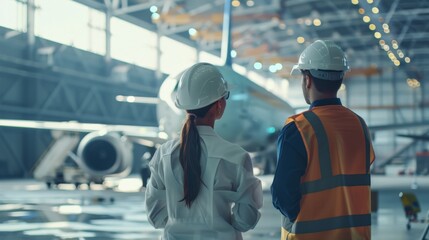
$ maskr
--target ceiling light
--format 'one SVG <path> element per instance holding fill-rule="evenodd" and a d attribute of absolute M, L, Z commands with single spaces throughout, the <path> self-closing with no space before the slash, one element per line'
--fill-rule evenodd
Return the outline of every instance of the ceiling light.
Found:
<path fill-rule="evenodd" d="M 357 5 L 359 4 L 359 0 L 351 0 L 352 4 Z"/>
<path fill-rule="evenodd" d="M 395 43 L 393 45 L 392 43 L 392 47 L 395 49 L 398 49 L 398 45 Z"/>
<path fill-rule="evenodd" d="M 408 86 L 412 88 L 417 88 L 421 86 L 420 82 L 416 79 L 412 78 L 408 78 L 407 81 Z"/>
<path fill-rule="evenodd" d="M 190 28 L 188 31 L 189 35 L 192 36 L 196 36 L 197 34 L 197 30 L 194 28 Z"/>
<path fill-rule="evenodd" d="M 320 26 L 321 24 L 321 20 L 317 18 L 313 20 L 314 27 L 315 26 Z"/>
<path fill-rule="evenodd" d="M 126 99 L 126 101 L 131 103 L 135 102 L 135 96 L 127 96 Z"/>
<path fill-rule="evenodd" d="M 390 31 L 387 27 L 387 29 L 384 29 L 384 31 L 386 34 L 390 33 Z"/>
<path fill-rule="evenodd" d="M 123 102 L 121 101 L 125 101 L 126 97 L 125 99 L 125 96 L 121 95 L 118 95 L 115 97 L 116 101 Z"/>
<path fill-rule="evenodd" d="M 385 45 L 385 41 L 384 40 L 380 40 L 379 43 L 381 46 Z"/>
<path fill-rule="evenodd" d="M 279 24 L 279 28 L 283 30 L 286 29 L 286 24 L 284 22 L 280 22 Z"/>
<path fill-rule="evenodd" d="M 154 12 L 151 16 L 152 21 L 155 22 L 159 20 L 160 19 L 160 15 L 159 14 L 155 12 L 155 14 Z"/>
<path fill-rule="evenodd" d="M 367 0 L 368 3 L 371 4 L 373 3 L 373 0 Z"/>
<path fill-rule="evenodd" d="M 237 56 L 237 52 L 235 50 L 231 50 L 231 54 L 230 52 L 232 58 L 235 58 Z"/>
<path fill-rule="evenodd" d="M 376 25 L 374 24 L 370 24 L 369 27 L 370 30 L 374 31 L 376 29 Z"/>
<path fill-rule="evenodd" d="M 235 7 L 239 7 L 240 5 L 240 1 L 238 0 L 233 0 L 232 2 L 232 6 Z"/>
<path fill-rule="evenodd" d="M 253 0 L 248 0 L 246 3 L 247 6 L 250 7 L 254 6 L 254 4 L 255 4 Z"/>
<path fill-rule="evenodd" d="M 277 72 L 277 68 L 276 65 L 270 65 L 269 67 L 269 71 L 273 73 Z"/>
<path fill-rule="evenodd" d="M 379 9 L 377 7 L 373 7 L 372 10 L 372 11 L 374 14 L 378 14 L 379 13 Z"/>
<path fill-rule="evenodd" d="M 383 45 L 383 48 L 386 52 L 390 50 L 390 49 L 389 45 Z"/>
<path fill-rule="evenodd" d="M 276 63 L 275 65 L 278 71 L 281 70 L 282 70 L 283 66 L 281 63 Z"/>
<path fill-rule="evenodd" d="M 301 36 L 297 38 L 297 42 L 300 44 L 303 44 L 305 42 L 305 38 Z"/>
<path fill-rule="evenodd" d="M 394 65 L 396 66 L 400 66 L 400 61 L 398 60 L 394 60 Z"/>
<path fill-rule="evenodd" d="M 364 22 L 367 23 L 371 21 L 369 20 L 371 20 L 369 16 L 364 16 L 363 19 Z"/>
<path fill-rule="evenodd" d="M 158 7 L 156 6 L 151 6 L 150 8 L 150 12 L 154 13 L 158 11 Z"/>
<path fill-rule="evenodd" d="M 262 69 L 262 63 L 258 62 L 255 62 L 254 64 L 254 68 L 258 70 Z"/>
<path fill-rule="evenodd" d="M 381 26 L 385 29 L 389 29 L 389 25 L 386 23 L 385 23 Z"/>
<path fill-rule="evenodd" d="M 308 27 L 309 26 L 312 24 L 312 20 L 308 18 L 306 20 L 305 18 L 305 23 Z"/>
<path fill-rule="evenodd" d="M 378 39 L 381 38 L 381 33 L 377 32 L 375 32 L 374 35 L 374 37 Z"/>
<path fill-rule="evenodd" d="M 364 14 L 365 12 L 366 11 L 362 8 L 359 8 L 358 12 L 361 14 Z"/>
<path fill-rule="evenodd" d="M 404 61 L 407 63 L 410 63 L 411 59 L 409 57 L 405 57 Z"/>

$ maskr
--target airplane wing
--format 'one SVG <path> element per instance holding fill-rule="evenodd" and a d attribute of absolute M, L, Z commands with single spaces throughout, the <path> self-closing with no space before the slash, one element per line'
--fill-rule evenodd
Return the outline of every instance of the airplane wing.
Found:
<path fill-rule="evenodd" d="M 123 125 L 115 125 L 92 123 L 84 123 L 73 121 L 65 121 L 61 122 L 51 121 L 18 120 L 14 119 L 0 119 L 0 127 L 28 128 L 33 129 L 41 129 L 74 132 L 93 132 L 97 131 L 118 132 L 126 136 L 131 138 L 134 142 L 148 146 L 153 146 L 156 144 L 165 142 L 168 138 L 168 134 L 164 132 L 160 131 L 158 127 Z"/>
<path fill-rule="evenodd" d="M 410 134 L 397 134 L 397 136 L 401 137 L 410 138 L 416 140 L 418 140 L 429 141 L 429 137 L 428 135 L 424 135 Z"/>
<path fill-rule="evenodd" d="M 406 129 L 413 128 L 425 128 L 429 127 L 429 121 L 423 121 L 421 122 L 412 122 L 406 123 L 392 124 L 378 125 L 368 126 L 368 127 L 371 132 L 380 131 L 392 130 L 401 129 L 408 128 Z"/>

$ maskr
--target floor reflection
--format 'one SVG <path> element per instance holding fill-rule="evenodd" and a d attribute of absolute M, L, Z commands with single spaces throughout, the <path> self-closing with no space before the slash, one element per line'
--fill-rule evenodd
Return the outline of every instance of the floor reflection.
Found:
<path fill-rule="evenodd" d="M 42 187 L 38 188 L 34 183 L 29 184 L 35 190 L 28 190 L 22 182 L 14 183 L 1 181 L 0 186 L 0 239 L 46 240 L 53 239 L 102 239 L 106 240 L 115 239 L 134 240 L 159 239 L 162 232 L 155 229 L 148 223 L 144 206 L 144 192 L 120 192 L 109 190 L 47 190 Z M 407 240 L 419 239 L 427 224 L 421 223 L 412 224 L 411 230 L 407 231 L 406 226 L 407 222 L 398 195 L 399 191 L 393 190 L 379 191 L 379 208 L 377 213 L 373 214 L 372 239 Z M 262 240 L 280 239 L 280 215 L 272 206 L 269 190 L 264 192 L 264 205 L 260 221 L 254 230 L 244 233 L 244 239 L 257 240 Z M 424 218 L 429 208 L 429 191 L 414 190 L 420 202 L 422 211 L 419 217 Z M 20 190 L 19 184 L 23 185 Z"/>

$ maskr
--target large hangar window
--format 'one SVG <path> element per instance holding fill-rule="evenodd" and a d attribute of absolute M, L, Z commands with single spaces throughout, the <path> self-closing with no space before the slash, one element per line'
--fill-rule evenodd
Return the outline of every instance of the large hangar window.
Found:
<path fill-rule="evenodd" d="M 111 22 L 111 58 L 116 59 L 152 70 L 156 70 L 158 61 L 160 57 L 160 71 L 165 74 L 169 74 L 179 72 L 200 60 L 218 65 L 224 65 L 218 54 L 214 54 L 203 51 L 198 51 L 193 47 L 166 36 L 160 37 L 160 55 L 158 54 L 157 33 L 113 16 Z M 35 35 L 59 43 L 102 55 L 106 54 L 106 18 L 105 13 L 91 8 L 77 2 L 68 0 L 35 0 Z M 24 2 L 13 0 L 0 0 L 0 26 L 22 32 L 26 32 L 27 6 Z M 248 77 L 253 81 L 284 98 L 288 90 L 288 80 L 278 81 L 247 68 L 233 63 L 233 69 L 239 73 Z"/>
<path fill-rule="evenodd" d="M 111 23 L 112 41 L 111 50 L 112 58 L 127 62 L 150 69 L 156 69 L 157 59 L 157 48 L 156 41 L 157 37 L 155 33 L 138 26 L 117 18 L 112 18 Z"/>
<path fill-rule="evenodd" d="M 184 69 L 194 64 L 197 60 L 197 56 L 196 49 L 187 45 L 166 37 L 162 37 L 160 46 L 161 52 L 161 71 L 168 74 L 174 73 Z"/>
<path fill-rule="evenodd" d="M 202 62 L 208 62 L 217 65 L 222 65 L 223 63 L 221 58 L 215 55 L 208 53 L 204 51 L 200 51 L 199 54 L 199 60 Z"/>
<path fill-rule="evenodd" d="M 101 54 L 105 54 L 105 35 L 104 31 L 105 27 L 105 14 L 99 11 L 95 10 L 73 1 L 65 0 L 57 0 L 53 1 L 49 0 L 36 0 L 35 5 L 37 6 L 35 16 L 35 35 L 44 38 L 67 45 L 71 45 L 80 49 Z"/>
<path fill-rule="evenodd" d="M 22 32 L 26 31 L 26 4 L 24 4 L 15 0 L 3 0 L 1 1 L 0 12 L 0 26 L 15 30 Z"/>

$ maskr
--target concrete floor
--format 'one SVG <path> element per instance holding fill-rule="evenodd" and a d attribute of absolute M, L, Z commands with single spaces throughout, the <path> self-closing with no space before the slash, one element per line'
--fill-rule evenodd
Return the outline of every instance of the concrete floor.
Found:
<path fill-rule="evenodd" d="M 51 239 L 114 239 L 127 240 L 131 239 L 148 240 L 159 239 L 161 231 L 153 229 L 147 221 L 146 214 L 143 204 L 144 198 L 144 192 L 135 192 L 138 187 L 130 188 L 133 182 L 138 184 L 138 179 L 130 180 L 126 183 L 130 192 L 121 192 L 109 190 L 64 190 L 59 189 L 47 190 L 44 184 L 28 180 L 0 181 L 0 239 L 46 240 Z M 411 231 L 406 229 L 406 219 L 398 196 L 399 190 L 379 190 L 379 208 L 377 213 L 373 214 L 372 239 L 405 240 L 414 240 L 419 239 L 426 226 L 423 222 L 412 224 Z M 271 206 L 271 197 L 268 191 L 264 193 L 264 205 L 260 222 L 254 230 L 244 233 L 244 239 L 264 240 L 279 239 L 280 233 L 280 214 Z M 429 190 L 414 190 L 421 204 L 422 212 L 419 217 L 424 218 L 429 208 Z M 73 186 L 61 186 L 72 189 Z M 269 184 L 265 183 L 265 190 Z"/>

